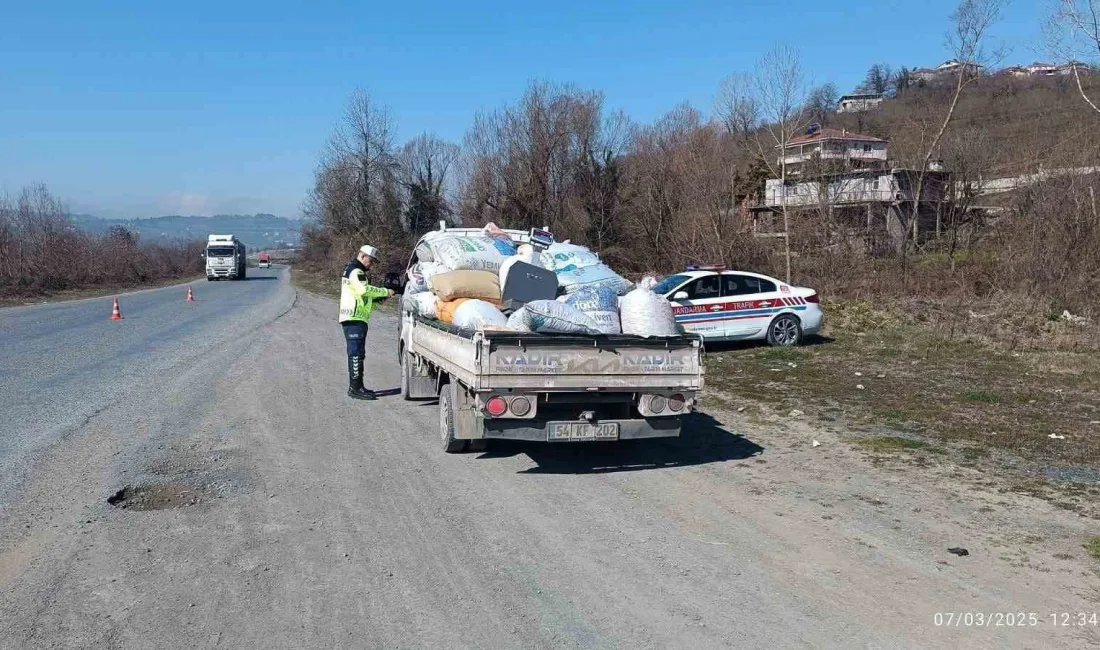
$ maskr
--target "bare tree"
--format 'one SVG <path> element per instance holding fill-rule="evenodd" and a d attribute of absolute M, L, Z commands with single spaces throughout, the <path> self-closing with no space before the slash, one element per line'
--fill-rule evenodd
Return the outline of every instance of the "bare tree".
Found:
<path fill-rule="evenodd" d="M 202 271 L 198 253 L 200 242 L 179 242 L 168 244 L 144 244 L 134 233 L 122 226 L 113 226 L 100 236 L 81 230 L 71 217 L 65 202 L 52 194 L 43 183 L 24 187 L 17 196 L 0 195 L 0 297 L 39 295 L 56 290 L 108 285 L 127 286 L 161 278 L 178 277 Z"/>
<path fill-rule="evenodd" d="M 1085 102 L 1095 111 L 1100 113 L 1100 107 L 1086 92 L 1081 82 L 1079 58 L 1094 59 L 1100 54 L 1100 0 L 1058 0 L 1054 14 L 1047 27 L 1047 35 L 1053 51 L 1070 62 L 1078 91 Z"/>
<path fill-rule="evenodd" d="M 737 73 L 724 79 L 715 102 L 715 111 L 725 127 L 728 133 L 747 139 L 759 128 L 761 110 L 758 100 L 754 92 L 754 81 L 752 75 Z"/>
<path fill-rule="evenodd" d="M 431 134 L 422 134 L 405 144 L 398 157 L 400 182 L 404 190 L 405 217 L 404 226 L 411 235 L 418 235 L 431 228 L 440 220 L 451 220 L 451 208 L 446 196 L 451 173 L 460 155 L 460 150 L 458 146 Z"/>
<path fill-rule="evenodd" d="M 599 149 L 603 99 L 599 93 L 581 90 L 569 85 L 533 83 L 517 105 L 477 116 L 465 139 L 467 154 L 464 164 L 463 215 L 473 220 L 493 220 L 500 224 L 524 228 L 550 226 L 557 234 L 580 235 L 584 232 L 584 218 L 576 209 L 578 167 L 592 163 L 591 154 Z"/>
<path fill-rule="evenodd" d="M 868 68 L 864 81 L 857 87 L 857 91 L 863 93 L 870 93 L 886 95 L 893 89 L 896 76 L 889 65 L 877 63 Z"/>
<path fill-rule="evenodd" d="M 577 166 L 575 185 L 576 199 L 580 204 L 586 219 L 586 240 L 602 253 L 605 259 L 621 259 L 625 252 L 618 249 L 625 239 L 621 228 L 624 164 L 623 159 L 635 128 L 625 113 L 618 111 L 608 115 L 597 133 L 584 132 L 595 136 L 594 140 L 582 142 L 582 157 Z"/>
<path fill-rule="evenodd" d="M 640 129 L 635 133 L 632 144 L 631 163 L 627 170 L 625 198 L 630 204 L 629 216 L 639 241 L 637 257 L 646 265 L 642 270 L 666 268 L 673 258 L 672 240 L 675 234 L 675 227 L 687 214 L 685 176 L 682 171 L 682 156 L 693 133 L 703 125 L 698 110 L 685 103 L 678 106 L 661 117 L 652 125 Z"/>
<path fill-rule="evenodd" d="M 394 121 L 388 109 L 378 103 L 365 91 L 357 90 L 348 100 L 342 120 L 331 137 L 315 175 L 315 183 L 304 205 L 305 216 L 327 227 L 343 241 L 337 243 L 339 248 L 367 238 L 381 241 L 401 237 L 401 199 L 398 178 L 399 165 L 396 154 Z"/>
<path fill-rule="evenodd" d="M 808 119 L 818 123 L 822 126 L 827 126 L 830 121 L 830 116 L 835 113 L 839 97 L 839 93 L 835 84 L 830 82 L 814 88 L 809 92 L 805 109 Z"/>
<path fill-rule="evenodd" d="M 930 164 L 940 145 L 941 140 L 954 119 L 957 106 L 965 88 L 977 78 L 982 67 L 989 65 L 1001 55 L 989 53 L 985 48 L 985 41 L 988 31 L 999 18 L 1004 0 L 961 0 L 951 17 L 952 28 L 947 35 L 947 41 L 958 64 L 949 103 L 944 111 L 937 120 L 921 131 L 921 143 L 912 196 L 912 209 L 909 216 L 910 222 L 905 230 L 912 246 L 918 244 L 920 207 L 930 170 Z M 903 250 L 909 247 L 902 241 Z"/>
<path fill-rule="evenodd" d="M 808 121 L 806 109 L 808 92 L 800 57 L 791 47 L 778 45 L 763 56 L 757 63 L 755 72 L 747 82 L 741 81 L 724 84 L 716 106 L 725 125 L 732 130 L 750 127 L 751 131 L 744 132 L 745 139 L 753 144 L 759 156 L 781 182 L 780 205 L 783 218 L 786 280 L 791 281 L 791 264 L 790 217 L 786 198 L 788 163 L 785 149 L 793 138 L 804 129 Z M 751 122 L 738 116 L 751 115 L 757 119 Z"/>

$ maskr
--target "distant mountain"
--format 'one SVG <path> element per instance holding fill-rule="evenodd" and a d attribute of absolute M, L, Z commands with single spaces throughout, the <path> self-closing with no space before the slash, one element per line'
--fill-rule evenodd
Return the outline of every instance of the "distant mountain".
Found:
<path fill-rule="evenodd" d="M 299 229 L 302 222 L 269 214 L 249 215 L 217 215 L 209 217 L 175 215 L 136 219 L 103 219 L 88 215 L 73 215 L 73 221 L 84 230 L 101 234 L 113 226 L 120 225 L 137 234 L 144 241 L 206 240 L 208 234 L 233 234 L 250 249 L 285 247 L 298 247 L 301 242 Z"/>

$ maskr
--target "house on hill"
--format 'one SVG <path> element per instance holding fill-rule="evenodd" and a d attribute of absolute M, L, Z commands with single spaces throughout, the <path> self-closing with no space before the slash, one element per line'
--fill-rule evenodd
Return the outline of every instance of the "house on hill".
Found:
<path fill-rule="evenodd" d="M 851 94 L 842 96 L 838 102 L 837 113 L 852 113 L 870 110 L 877 108 L 881 105 L 884 99 L 882 93 L 864 93 L 862 94 Z"/>
<path fill-rule="evenodd" d="M 1061 75 L 1073 75 L 1075 70 L 1080 75 L 1091 74 L 1094 69 L 1087 64 L 1077 61 L 1070 61 L 1066 63 L 1056 66 L 1056 74 Z"/>
<path fill-rule="evenodd" d="M 787 166 L 787 181 L 776 178 L 766 180 L 762 204 L 751 208 L 754 232 L 760 236 L 776 236 L 783 208 L 863 232 L 875 248 L 897 248 L 905 244 L 919 185 L 918 231 L 933 231 L 951 209 L 946 197 L 950 176 L 939 163 L 932 164 L 923 174 L 918 170 L 890 165 L 887 141 L 870 135 L 851 133 L 844 130 L 811 128 L 808 132 L 791 140 L 782 150 L 779 163 Z"/>
<path fill-rule="evenodd" d="M 1058 74 L 1058 66 L 1052 63 L 1041 63 L 1037 61 L 1037 62 L 1024 66 L 1024 70 L 1027 70 L 1028 74 L 1034 77 L 1051 77 Z"/>
<path fill-rule="evenodd" d="M 909 72 L 909 83 L 927 82 L 935 79 L 939 76 L 939 72 L 935 69 L 927 68 L 917 68 Z"/>
<path fill-rule="evenodd" d="M 938 75 L 955 75 L 961 70 L 969 76 L 976 76 L 981 75 L 984 71 L 984 66 L 973 63 L 965 63 L 953 59 L 942 63 L 935 68 Z"/>
<path fill-rule="evenodd" d="M 961 69 L 967 76 L 978 76 L 985 73 L 985 67 L 974 63 L 965 63 L 954 59 L 943 62 L 934 68 L 916 68 L 909 73 L 909 84 L 932 81 L 957 75 Z"/>
<path fill-rule="evenodd" d="M 885 140 L 872 136 L 853 133 L 843 129 L 823 128 L 811 125 L 807 132 L 790 140 L 781 150 L 777 163 L 781 166 L 785 165 L 788 177 L 800 175 L 811 167 L 818 168 L 825 164 L 831 168 L 860 169 L 883 166 L 887 159 L 887 144 Z"/>

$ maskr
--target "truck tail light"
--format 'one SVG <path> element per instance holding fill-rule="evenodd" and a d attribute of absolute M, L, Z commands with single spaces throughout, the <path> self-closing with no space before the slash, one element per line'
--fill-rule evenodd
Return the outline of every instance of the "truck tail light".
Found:
<path fill-rule="evenodd" d="M 815 292 L 803 298 L 807 303 L 820 304 L 820 296 Z"/>
<path fill-rule="evenodd" d="M 682 394 L 673 394 L 668 400 L 668 406 L 671 411 L 678 412 L 683 409 L 686 401 Z"/>
<path fill-rule="evenodd" d="M 486 403 L 486 410 L 492 417 L 498 417 L 504 414 L 508 409 L 508 403 L 504 398 L 497 396 L 489 399 Z"/>
<path fill-rule="evenodd" d="M 649 407 L 654 414 L 663 412 L 668 407 L 668 401 L 664 396 L 658 395 L 654 395 L 650 398 Z"/>
<path fill-rule="evenodd" d="M 526 397 L 521 396 L 513 398 L 510 405 L 512 414 L 518 417 L 524 417 L 531 411 L 531 401 Z"/>

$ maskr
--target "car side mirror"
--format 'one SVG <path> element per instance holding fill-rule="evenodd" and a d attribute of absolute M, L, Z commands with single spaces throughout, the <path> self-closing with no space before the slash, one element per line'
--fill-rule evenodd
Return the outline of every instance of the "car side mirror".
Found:
<path fill-rule="evenodd" d="M 402 293 L 404 288 L 401 278 L 402 278 L 402 273 L 395 272 L 385 273 L 384 284 L 384 288 L 393 290 L 396 293 Z"/>
<path fill-rule="evenodd" d="M 678 291 L 672 296 L 672 300 L 679 301 L 688 300 L 689 298 L 687 291 Z"/>

